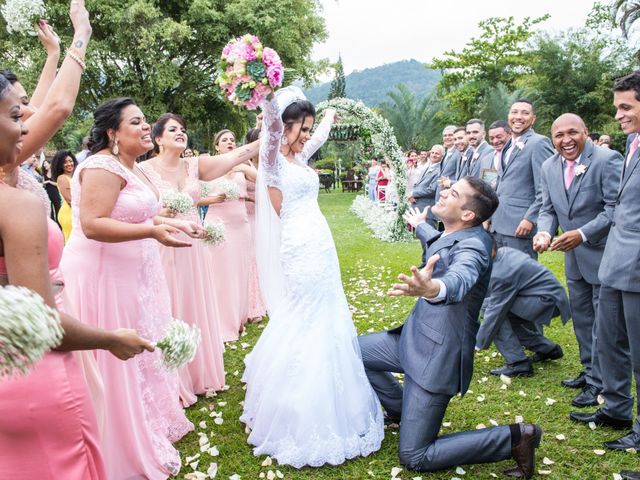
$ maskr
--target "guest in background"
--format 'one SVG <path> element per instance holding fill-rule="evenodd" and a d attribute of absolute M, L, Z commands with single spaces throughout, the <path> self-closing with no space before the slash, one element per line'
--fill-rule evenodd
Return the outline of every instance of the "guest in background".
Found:
<path fill-rule="evenodd" d="M 43 186 L 49 198 L 51 206 L 51 211 L 50 215 L 51 219 L 58 223 L 57 220 L 58 213 L 61 207 L 61 197 L 56 182 L 51 179 L 51 164 L 49 160 L 45 159 L 42 164 L 43 182 Z"/>
<path fill-rule="evenodd" d="M 377 200 L 381 202 L 386 202 L 386 190 L 390 180 L 390 167 L 387 160 L 384 160 L 381 167 L 376 176 L 376 180 L 377 184 L 376 188 L 377 194 Z"/>
<path fill-rule="evenodd" d="M 372 157 L 368 171 L 368 196 L 371 201 L 377 201 L 377 178 L 380 168 L 376 159 Z"/>
<path fill-rule="evenodd" d="M 82 162 L 87 158 L 90 153 L 88 146 L 89 138 L 88 136 L 85 136 L 82 141 L 81 147 L 81 151 L 76 154 L 75 156 L 77 163 L 81 163 Z"/>
<path fill-rule="evenodd" d="M 61 150 L 56 153 L 52 160 L 51 172 L 53 181 L 56 182 L 61 201 L 61 206 L 58 212 L 58 223 L 62 228 L 66 242 L 69 238 L 71 232 L 72 222 L 71 199 L 71 182 L 74 171 L 77 166 L 77 162 L 73 154 L 68 150 Z"/>
<path fill-rule="evenodd" d="M 42 175 L 38 171 L 37 167 L 39 162 L 38 157 L 34 154 L 22 163 L 21 168 L 22 170 L 33 177 L 38 183 L 42 183 L 43 179 Z"/>

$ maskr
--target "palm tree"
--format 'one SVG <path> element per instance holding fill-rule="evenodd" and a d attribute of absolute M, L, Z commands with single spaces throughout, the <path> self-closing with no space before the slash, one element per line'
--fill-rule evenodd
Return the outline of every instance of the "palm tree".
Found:
<path fill-rule="evenodd" d="M 520 89 L 509 91 L 508 87 L 502 83 L 498 83 L 488 90 L 485 96 L 482 107 L 480 111 L 480 116 L 489 124 L 496 120 L 506 120 L 509 109 L 516 99 L 526 97 L 533 101 L 533 92 Z"/>
<path fill-rule="evenodd" d="M 613 11 L 625 38 L 629 39 L 632 34 L 637 33 L 634 29 L 634 25 L 640 18 L 640 1 L 636 0 L 614 0 L 613 5 Z M 640 50 L 637 50 L 635 55 L 640 62 Z"/>

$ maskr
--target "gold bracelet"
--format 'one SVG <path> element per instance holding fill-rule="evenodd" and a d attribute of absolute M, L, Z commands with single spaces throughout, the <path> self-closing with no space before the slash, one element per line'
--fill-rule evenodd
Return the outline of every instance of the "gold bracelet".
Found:
<path fill-rule="evenodd" d="M 86 64 L 81 58 L 70 51 L 68 50 L 66 54 L 68 56 L 74 60 L 81 68 L 83 72 L 86 70 Z"/>

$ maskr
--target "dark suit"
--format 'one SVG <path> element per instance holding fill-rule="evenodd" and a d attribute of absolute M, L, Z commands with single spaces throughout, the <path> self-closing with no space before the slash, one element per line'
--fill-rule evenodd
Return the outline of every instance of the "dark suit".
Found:
<path fill-rule="evenodd" d="M 640 199 L 640 148 L 630 159 L 628 166 L 623 165 L 619 190 L 616 198 L 613 219 L 599 270 L 601 285 L 597 315 L 598 351 L 603 383 L 603 393 L 606 403 L 602 410 L 613 418 L 626 420 L 633 417 L 633 397 L 630 393 L 632 371 L 636 382 L 636 402 L 640 401 L 640 213 L 638 206 Z M 640 433 L 640 423 L 637 418 L 632 428 L 636 433 Z M 627 142 L 627 153 L 633 137 L 632 135 Z"/>
<path fill-rule="evenodd" d="M 477 336 L 477 347 L 481 349 L 488 348 L 493 340 L 508 365 L 527 360 L 522 347 L 538 353 L 547 353 L 554 349 L 557 345 L 544 337 L 541 332 L 541 325 L 548 325 L 553 317 L 560 315 L 564 324 L 571 316 L 569 302 L 563 287 L 550 270 L 520 251 L 509 247 L 500 247 L 494 260 L 488 295 L 484 303 L 484 319 Z"/>
<path fill-rule="evenodd" d="M 586 373 L 586 382 L 601 389 L 602 383 L 598 362 L 596 341 L 597 335 L 596 315 L 600 286 L 598 271 L 611 223 L 620 180 L 622 157 L 619 153 L 587 142 L 580 158 L 580 168 L 586 169 L 584 173 L 575 177 L 567 191 L 564 181 L 565 162 L 558 153 L 544 162 L 541 173 L 541 183 L 543 203 L 539 213 L 538 232 L 548 232 L 552 237 L 559 226 L 564 232 L 580 229 L 586 238 L 579 246 L 565 254 L 565 273 L 571 306 L 574 329 L 580 350 L 580 360 Z"/>
<path fill-rule="evenodd" d="M 546 137 L 535 133 L 532 129 L 528 129 L 514 144 L 511 140 L 502 151 L 502 160 L 499 170 L 498 184 L 496 189 L 500 202 L 498 207 L 491 220 L 491 231 L 496 233 L 497 246 L 509 246 L 522 251 L 537 260 L 537 254 L 533 249 L 531 240 L 535 234 L 539 210 L 542 204 L 542 196 L 540 186 L 540 170 L 543 162 L 554 153 L 550 140 Z M 524 218 L 534 224 L 531 233 L 525 237 L 516 237 L 515 232 L 519 224 Z M 513 144 L 509 160 L 505 156 Z"/>
<path fill-rule="evenodd" d="M 443 282 L 446 287 L 446 299 L 436 304 L 419 298 L 404 325 L 396 329 L 359 337 L 363 360 L 368 377 L 386 411 L 391 415 L 401 416 L 399 454 L 401 463 L 411 470 L 432 471 L 457 465 L 498 461 L 511 457 L 511 434 L 508 426 L 503 426 L 438 436 L 444 414 L 452 395 L 467 392 L 472 376 L 475 340 L 478 327 L 477 316 L 487 289 L 491 272 L 490 239 L 481 226 L 466 229 L 443 236 L 426 223 L 417 228 L 417 234 L 428 246 L 428 257 L 438 253 L 441 258 L 436 264 L 433 276 Z M 404 389 L 389 372 L 405 372 Z"/>

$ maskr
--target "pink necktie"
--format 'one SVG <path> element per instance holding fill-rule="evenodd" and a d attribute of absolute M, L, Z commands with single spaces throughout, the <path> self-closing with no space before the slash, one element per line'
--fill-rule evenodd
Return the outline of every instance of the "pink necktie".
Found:
<path fill-rule="evenodd" d="M 575 176 L 575 159 L 574 161 L 566 160 L 566 166 L 564 175 L 565 187 L 568 190 L 570 187 L 573 180 Z"/>
<path fill-rule="evenodd" d="M 630 146 L 628 155 L 627 157 L 625 166 L 628 166 L 628 164 L 640 145 L 640 134 L 637 134 L 635 138 Z"/>

